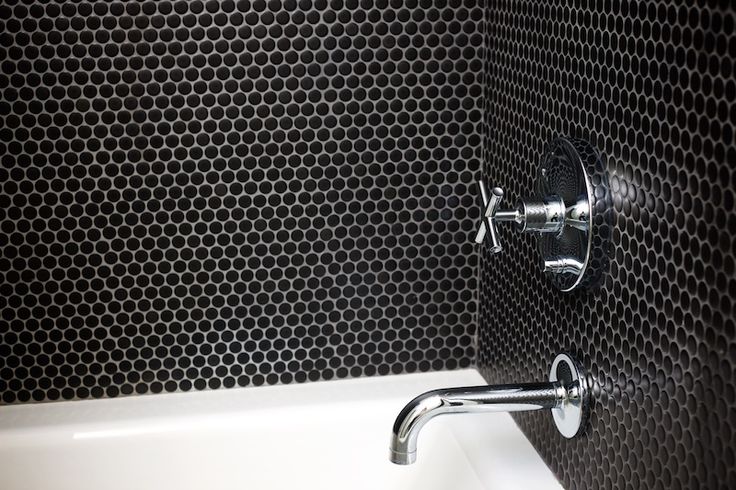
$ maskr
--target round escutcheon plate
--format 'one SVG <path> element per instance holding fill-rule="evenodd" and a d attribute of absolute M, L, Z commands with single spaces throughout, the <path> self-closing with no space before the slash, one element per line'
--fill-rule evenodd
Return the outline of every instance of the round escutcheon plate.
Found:
<path fill-rule="evenodd" d="M 581 434 L 585 429 L 590 411 L 591 393 L 584 370 L 581 364 L 567 353 L 560 353 L 555 359 L 550 370 L 549 381 L 554 382 L 559 382 L 567 392 L 567 396 L 561 406 L 552 410 L 552 414 L 555 424 L 562 435 L 567 438 L 572 438 Z"/>
<path fill-rule="evenodd" d="M 547 274 L 556 287 L 563 291 L 594 288 L 599 285 L 607 268 L 612 224 L 612 208 L 607 176 L 602 158 L 599 152 L 585 140 L 573 138 L 557 138 L 550 143 L 542 159 L 538 191 L 544 196 L 560 196 L 568 210 L 579 210 L 575 218 L 578 226 L 565 226 L 559 234 L 539 234 L 538 245 L 544 261 L 564 257 L 578 266 Z"/>

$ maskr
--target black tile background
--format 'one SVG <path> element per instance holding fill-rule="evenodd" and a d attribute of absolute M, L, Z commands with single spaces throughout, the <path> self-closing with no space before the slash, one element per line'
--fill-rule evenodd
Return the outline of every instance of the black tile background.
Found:
<path fill-rule="evenodd" d="M 537 166 L 547 142 L 562 134 L 592 141 L 606 156 L 615 211 L 610 272 L 599 292 L 563 294 L 552 291 L 540 268 L 534 239 L 502 229 L 505 251 L 498 256 L 482 253 L 478 364 L 488 382 L 535 381 L 546 379 L 554 355 L 565 349 L 575 353 L 598 386 L 597 405 L 585 436 L 567 441 L 557 433 L 551 417 L 532 413 L 514 417 L 566 488 L 667 489 L 736 488 L 736 323 L 734 319 L 736 269 L 734 193 L 736 188 L 736 103 L 736 15 L 730 2 L 524 1 L 486 2 L 484 69 L 486 73 L 482 173 L 490 183 L 504 187 L 511 203 L 534 188 Z"/>
<path fill-rule="evenodd" d="M 520 414 L 515 418 L 567 488 L 711 488 L 735 486 L 736 362 L 734 215 L 736 98 L 734 12 L 729 2 L 511 1 L 487 2 L 484 8 L 472 1 L 255 1 L 231 2 L 61 2 L 0 5 L 0 389 L 2 404 L 279 383 L 461 367 L 472 363 L 476 291 L 480 290 L 478 366 L 490 382 L 543 380 L 555 353 L 568 348 L 580 357 L 599 386 L 598 404 L 585 437 L 570 442 L 559 437 L 549 417 Z M 505 188 L 510 202 L 532 188 L 544 143 L 559 135 L 584 137 L 606 154 L 616 212 L 610 274 L 599 292 L 563 295 L 552 292 L 540 271 L 533 239 L 503 231 L 506 250 L 499 257 L 481 253 L 481 288 L 476 280 L 478 264 L 471 240 L 478 214 L 473 183 L 478 172 Z"/>
<path fill-rule="evenodd" d="M 60 400 L 292 382 L 468 367 L 474 358 L 478 259 L 472 243 L 475 184 L 480 167 L 482 7 L 474 1 L 301 0 L 2 3 L 0 17 L 0 403 Z"/>

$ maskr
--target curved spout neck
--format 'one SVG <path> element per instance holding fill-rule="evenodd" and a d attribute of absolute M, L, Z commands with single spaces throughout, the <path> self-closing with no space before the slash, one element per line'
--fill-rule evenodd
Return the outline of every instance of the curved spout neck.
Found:
<path fill-rule="evenodd" d="M 549 382 L 547 383 L 535 383 L 469 387 L 435 390 L 427 392 L 415 398 L 402 409 L 394 423 L 390 446 L 390 461 L 396 464 L 405 465 L 414 463 L 416 459 L 417 438 L 423 426 L 435 416 L 452 413 L 478 413 L 503 411 L 510 412 L 558 408 L 566 399 L 566 391 L 559 382 Z"/>

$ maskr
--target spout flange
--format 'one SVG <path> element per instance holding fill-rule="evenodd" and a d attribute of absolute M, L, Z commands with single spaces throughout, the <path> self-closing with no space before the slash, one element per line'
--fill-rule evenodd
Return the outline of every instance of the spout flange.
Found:
<path fill-rule="evenodd" d="M 584 369 L 580 363 L 566 353 L 561 353 L 554 359 L 549 376 L 550 382 L 559 383 L 565 389 L 565 396 L 561 404 L 557 407 L 552 409 L 552 413 L 555 424 L 560 433 L 567 438 L 572 438 L 581 434 L 586 426 L 590 410 L 590 391 Z"/>

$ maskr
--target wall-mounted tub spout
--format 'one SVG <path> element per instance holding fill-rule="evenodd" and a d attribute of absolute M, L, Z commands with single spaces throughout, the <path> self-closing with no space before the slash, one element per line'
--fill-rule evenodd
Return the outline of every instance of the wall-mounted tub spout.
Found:
<path fill-rule="evenodd" d="M 480 386 L 433 390 L 416 397 L 401 410 L 394 424 L 390 444 L 390 461 L 396 464 L 405 465 L 414 463 L 416 459 L 417 440 L 422 427 L 435 416 L 454 413 L 479 413 L 504 411 L 508 412 L 551 409 L 556 424 L 563 436 L 570 438 L 579 434 L 584 428 L 589 408 L 589 391 L 582 367 L 567 354 L 559 354 L 553 363 L 548 383 L 535 383 Z"/>

